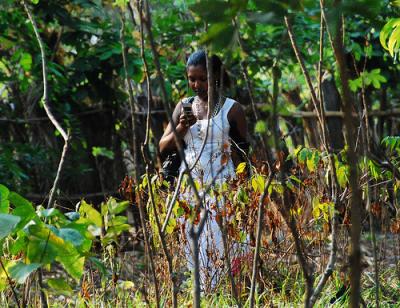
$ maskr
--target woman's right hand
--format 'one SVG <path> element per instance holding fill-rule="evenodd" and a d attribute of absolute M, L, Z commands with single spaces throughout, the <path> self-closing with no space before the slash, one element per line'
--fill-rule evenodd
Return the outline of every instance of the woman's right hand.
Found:
<path fill-rule="evenodd" d="M 178 133 L 183 137 L 186 133 L 189 128 L 195 123 L 196 123 L 197 119 L 196 118 L 193 114 L 187 113 L 182 112 L 179 117 L 179 120 L 178 124 L 176 128 Z"/>
<path fill-rule="evenodd" d="M 184 114 L 182 104 L 178 103 L 174 110 L 172 117 L 174 124 L 175 122 L 177 133 L 179 138 L 183 138 L 190 126 L 194 124 L 197 120 L 193 114 L 189 113 Z M 163 135 L 160 140 L 159 145 L 160 153 L 170 150 L 176 149 L 176 144 L 174 136 L 171 125 L 169 123 Z"/>

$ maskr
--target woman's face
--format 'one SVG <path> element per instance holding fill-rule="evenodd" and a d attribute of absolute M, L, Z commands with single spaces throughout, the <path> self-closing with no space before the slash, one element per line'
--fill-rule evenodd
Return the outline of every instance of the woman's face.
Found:
<path fill-rule="evenodd" d="M 208 94 L 208 88 L 207 71 L 200 65 L 196 65 L 198 66 L 189 66 L 187 71 L 189 83 L 189 87 L 197 94 L 197 96 L 203 100 L 207 100 Z"/>

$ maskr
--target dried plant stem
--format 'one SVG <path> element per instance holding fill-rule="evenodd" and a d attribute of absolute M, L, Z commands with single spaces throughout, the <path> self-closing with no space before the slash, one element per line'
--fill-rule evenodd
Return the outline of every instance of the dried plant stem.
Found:
<path fill-rule="evenodd" d="M 47 208 L 52 208 L 54 204 L 55 200 L 55 195 L 57 188 L 61 172 L 63 168 L 66 154 L 68 149 L 69 142 L 70 136 L 65 131 L 53 115 L 48 103 L 49 100 L 48 95 L 47 68 L 47 64 L 45 51 L 43 42 L 40 36 L 36 22 L 31 12 L 29 7 L 24 0 L 22 2 L 22 3 L 33 28 L 40 50 L 41 55 L 42 67 L 43 89 L 42 103 L 45 110 L 47 116 L 54 126 L 64 139 L 64 145 L 54 182 L 50 192 Z M 48 306 L 46 297 L 43 290 L 42 269 L 39 269 L 38 274 L 38 280 L 40 288 L 41 304 L 43 308 L 47 308 Z M 47 247 L 47 241 L 46 244 Z"/>
<path fill-rule="evenodd" d="M 303 249 L 303 243 L 300 237 L 297 227 L 296 220 L 294 216 L 290 211 L 290 207 L 289 192 L 285 185 L 282 199 L 283 203 L 283 216 L 289 228 L 293 238 L 295 246 L 296 251 L 296 255 L 304 276 L 306 282 L 305 289 L 305 298 L 304 307 L 311 307 L 311 297 L 313 293 L 313 287 L 314 279 L 311 268 L 306 259 Z"/>
<path fill-rule="evenodd" d="M 167 213 L 162 227 L 161 232 L 164 233 L 168 224 L 168 222 L 172 214 L 172 211 L 178 196 L 180 188 L 181 187 L 184 173 L 180 171 L 179 175 L 175 189 L 172 197 L 167 206 Z"/>
<path fill-rule="evenodd" d="M 331 221 L 331 243 L 329 259 L 324 272 L 313 292 L 310 299 L 310 305 L 313 306 L 316 302 L 325 285 L 329 278 L 333 273 L 337 257 L 337 249 L 338 251 L 337 242 L 337 214 L 339 201 L 339 187 L 334 159 L 334 158 L 329 145 L 329 137 L 327 129 L 325 109 L 323 104 L 322 83 L 322 70 L 323 60 L 324 38 L 324 24 L 325 24 L 322 12 L 321 11 L 320 24 L 320 49 L 319 54 L 318 75 L 319 103 L 321 118 L 323 124 L 322 128 L 325 132 L 324 137 L 324 146 L 329 158 L 329 167 L 331 171 L 331 179 L 330 184 L 332 201 L 334 205 L 333 214 Z"/>
<path fill-rule="evenodd" d="M 160 295 L 159 291 L 158 280 L 156 275 L 156 271 L 154 262 L 154 258 L 152 248 L 149 242 L 149 238 L 147 232 L 147 227 L 145 221 L 145 214 L 143 208 L 143 202 L 141 197 L 139 197 L 139 202 L 138 206 L 139 208 L 139 212 L 142 229 L 145 245 L 145 249 L 147 250 L 147 254 L 149 258 L 149 262 L 151 274 L 153 279 L 155 291 L 156 303 L 157 308 L 161 307 L 160 306 Z"/>
<path fill-rule="evenodd" d="M 191 238 L 191 247 L 193 258 L 193 263 L 194 267 L 193 272 L 193 307 L 200 308 L 201 297 L 200 277 L 199 251 L 199 239 L 204 228 L 208 216 L 208 212 L 203 206 L 200 210 L 200 221 L 198 224 L 197 231 L 193 223 L 190 228 L 189 234 Z"/>
<path fill-rule="evenodd" d="M 177 299 L 178 289 L 176 278 L 176 276 L 173 270 L 173 262 L 171 254 L 168 249 L 164 233 L 162 233 L 160 221 L 158 215 L 157 206 L 155 203 L 152 187 L 149 169 L 149 163 L 144 154 L 145 150 L 143 145 L 142 151 L 144 158 L 146 162 L 146 174 L 148 178 L 148 188 L 150 199 L 151 204 L 153 209 L 153 213 L 160 239 L 162 248 L 165 256 L 167 260 L 169 277 L 170 278 L 172 294 L 172 304 L 174 308 L 176 308 L 178 305 Z"/>
<path fill-rule="evenodd" d="M 261 239 L 263 222 L 264 212 L 265 209 L 264 204 L 266 201 L 268 194 L 268 190 L 274 176 L 274 172 L 273 169 L 265 185 L 264 190 L 259 202 L 258 207 L 257 227 L 256 236 L 256 245 L 254 251 L 253 262 L 252 267 L 251 286 L 249 300 L 249 308 L 253 308 L 255 303 L 255 298 L 254 298 L 256 286 L 259 259 L 259 255 L 261 244 Z"/>
<path fill-rule="evenodd" d="M 368 165 L 366 165 L 364 171 L 366 175 L 365 181 L 367 182 L 365 194 L 366 200 L 366 208 L 368 212 L 372 246 L 373 246 L 374 273 L 375 293 L 375 307 L 378 308 L 380 307 L 379 293 L 380 288 L 379 279 L 379 270 L 377 254 L 377 250 L 376 235 L 374 226 L 373 221 L 373 216 L 371 208 L 370 191 L 370 178 L 369 174 Z M 364 145 L 363 146 L 363 151 L 364 159 L 366 159 L 369 152 L 371 152 L 370 134 L 369 125 L 368 107 L 367 105 L 365 93 L 365 85 L 364 78 L 362 78 L 361 97 L 363 113 L 365 130 L 363 128 L 361 131 L 362 136 Z M 354 65 L 357 75 L 360 77 L 361 74 L 358 72 L 356 64 L 354 60 Z M 363 67 L 363 71 L 365 71 L 367 62 L 367 56 L 365 59 Z"/>
<path fill-rule="evenodd" d="M 260 119 L 259 114 L 256 105 L 254 97 L 254 91 L 252 85 L 252 84 L 248 75 L 247 67 L 245 61 L 241 60 L 240 63 L 243 77 L 244 77 L 245 82 L 246 86 L 249 96 L 253 115 L 257 123 Z M 244 52 L 245 52 L 243 43 L 242 39 L 240 35 L 240 28 L 237 20 L 233 19 L 234 26 L 237 28 L 238 32 L 238 36 L 237 36 L 240 49 Z M 271 156 L 268 152 L 266 144 L 264 139 L 261 135 L 259 139 L 260 140 L 262 149 L 266 158 L 269 160 Z"/>
<path fill-rule="evenodd" d="M 238 294 L 234 278 L 233 276 L 231 263 L 229 250 L 228 239 L 225 226 L 225 220 L 223 216 L 220 217 L 222 217 L 222 221 L 217 221 L 218 224 L 220 229 L 223 242 L 224 258 L 225 266 L 226 266 L 229 279 L 231 286 L 231 293 L 236 302 L 237 306 L 240 308 L 241 306 L 240 298 Z"/>
<path fill-rule="evenodd" d="M 133 162 L 135 175 L 134 173 L 134 177 L 136 178 L 136 174 L 140 175 L 139 166 L 137 131 L 136 119 L 135 108 L 135 104 L 132 86 L 131 79 L 128 74 L 127 54 L 124 34 L 125 30 L 125 19 L 123 13 L 121 13 L 121 20 L 120 39 L 122 50 L 123 65 L 125 76 L 126 85 L 128 92 L 128 99 L 130 110 L 131 117 L 132 135 L 133 160 Z"/>
<path fill-rule="evenodd" d="M 326 130 L 325 129 L 325 124 L 322 119 L 321 113 L 321 109 L 319 108 L 320 104 L 318 100 L 313 86 L 311 80 L 310 76 L 306 67 L 303 59 L 301 55 L 295 39 L 291 24 L 287 16 L 284 17 L 286 26 L 293 49 L 297 59 L 299 63 L 304 76 L 305 76 L 306 82 L 311 94 L 311 100 L 314 106 L 321 129 L 322 133 L 322 140 L 321 144 L 325 144 L 326 137 L 325 134 Z"/>
<path fill-rule="evenodd" d="M 145 215 L 143 201 L 141 197 L 139 197 L 139 205 L 138 203 L 140 219 L 143 232 L 144 239 L 145 245 L 149 259 L 150 266 L 150 270 L 153 278 L 155 289 L 156 305 L 160 308 L 160 296 L 157 277 L 156 276 L 154 260 L 152 249 L 149 240 L 147 232 L 147 227 L 145 221 Z M 136 129 L 136 123 L 135 119 L 133 115 L 134 108 L 133 101 L 133 93 L 130 81 L 127 73 L 126 64 L 126 56 L 125 54 L 124 59 L 125 72 L 127 80 L 131 110 L 132 116 L 131 114 L 132 124 L 133 128 Z M 133 143 L 136 150 L 137 142 L 135 136 L 135 130 L 133 132 Z M 137 185 L 140 180 L 137 170 L 135 172 L 135 178 Z M 141 37 L 142 35 L 141 43 L 141 47 L 143 50 L 143 29 L 141 24 Z M 145 66 L 145 73 L 147 73 L 147 61 L 146 63 L 142 56 L 142 59 L 146 65 Z M 130 11 L 132 11 L 132 8 L 129 3 Z M 123 30 L 121 30 L 122 34 L 121 35 L 123 38 Z M 123 47 L 123 54 L 126 52 Z M 136 164 L 138 159 L 136 154 Z M 132 18 L 132 23 L 134 21 Z M 133 18 L 133 14 L 131 17 Z"/>
<path fill-rule="evenodd" d="M 22 2 L 28 17 L 31 23 L 38 43 L 40 48 L 41 57 L 42 65 L 43 89 L 43 96 L 42 98 L 43 106 L 49 119 L 62 136 L 65 142 L 68 140 L 68 136 L 64 129 L 61 126 L 54 116 L 48 104 L 48 94 L 47 71 L 47 64 L 45 51 L 43 42 L 40 36 L 36 22 L 34 19 L 29 7 L 24 0 Z"/>
<path fill-rule="evenodd" d="M 321 127 L 322 137 L 322 145 L 329 157 L 329 165 L 331 172 L 331 177 L 330 186 L 332 200 L 334 204 L 333 216 L 331 222 L 331 239 L 330 256 L 326 268 L 315 289 L 312 287 L 310 292 L 308 305 L 313 306 L 324 287 L 328 279 L 333 272 L 336 261 L 337 247 L 337 216 L 336 212 L 338 207 L 339 198 L 338 197 L 339 192 L 338 189 L 339 186 L 336 174 L 336 170 L 334 160 L 329 144 L 329 139 L 327 131 L 326 116 L 325 109 L 323 105 L 322 86 L 321 88 L 322 79 L 322 75 L 324 35 L 324 20 L 323 15 L 321 12 L 319 53 L 318 74 L 318 100 L 312 84 L 309 73 L 305 66 L 303 58 L 298 48 L 294 34 L 289 19 L 285 16 L 285 22 L 294 52 L 307 82 L 311 95 L 317 117 Z"/>

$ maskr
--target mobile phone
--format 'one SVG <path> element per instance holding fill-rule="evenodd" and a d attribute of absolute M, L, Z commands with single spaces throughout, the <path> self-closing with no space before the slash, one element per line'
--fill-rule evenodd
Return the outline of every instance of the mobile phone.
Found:
<path fill-rule="evenodd" d="M 192 115 L 193 113 L 192 108 L 192 104 L 188 102 L 182 102 L 183 111 L 185 115 Z"/>

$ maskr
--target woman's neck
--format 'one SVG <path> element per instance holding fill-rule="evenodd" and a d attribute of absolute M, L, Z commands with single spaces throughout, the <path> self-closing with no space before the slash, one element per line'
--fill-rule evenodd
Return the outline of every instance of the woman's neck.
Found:
<path fill-rule="evenodd" d="M 198 94 L 197 97 L 200 103 L 203 104 L 208 105 L 208 96 L 204 97 L 200 97 Z M 219 99 L 219 95 L 218 93 L 214 93 L 213 98 L 214 96 L 214 101 L 218 101 Z"/>

